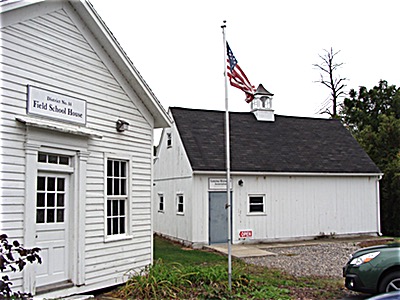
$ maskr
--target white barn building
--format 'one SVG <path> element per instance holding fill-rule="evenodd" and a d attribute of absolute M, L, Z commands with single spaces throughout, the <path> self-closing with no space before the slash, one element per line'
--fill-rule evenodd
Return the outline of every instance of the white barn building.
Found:
<path fill-rule="evenodd" d="M 151 204 L 153 179 L 153 129 L 171 126 L 169 116 L 88 0 L 77 1 L 2 1 L 1 6 L 1 164 L 0 233 L 8 235 L 10 241 L 17 240 L 27 248 L 40 247 L 43 264 L 27 265 L 24 271 L 10 274 L 14 289 L 49 298 L 85 292 L 124 283 L 131 272 L 140 270 L 152 263 L 153 239 Z"/>
<path fill-rule="evenodd" d="M 272 95 L 260 85 L 252 105 L 252 112 L 230 112 L 230 136 L 232 215 L 232 243 L 263 242 L 302 239 L 310 239 L 320 236 L 343 236 L 365 234 L 380 234 L 379 193 L 379 183 L 382 173 L 339 120 L 281 116 L 275 115 L 271 105 Z M 157 233 L 195 247 L 227 241 L 228 229 L 226 202 L 226 165 L 224 124 L 226 112 L 172 107 L 170 111 L 173 121 L 172 127 L 163 130 L 154 167 L 154 229 Z"/>

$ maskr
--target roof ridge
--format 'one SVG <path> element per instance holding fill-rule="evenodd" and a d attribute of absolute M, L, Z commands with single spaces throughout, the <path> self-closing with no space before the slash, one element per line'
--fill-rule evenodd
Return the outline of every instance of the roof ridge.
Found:
<path fill-rule="evenodd" d="M 337 119 L 327 118 L 318 117 L 298 116 L 292 116 L 276 114 L 275 113 L 275 117 L 282 118 L 305 119 L 318 120 L 337 121 L 341 121 Z M 189 108 L 174 106 L 172 106 L 168 108 L 171 109 L 177 109 L 191 111 L 213 112 L 221 113 L 225 113 L 225 111 L 223 110 L 210 109 L 194 108 Z M 250 111 L 245 112 L 235 111 L 229 111 L 230 114 L 254 114 Z"/>

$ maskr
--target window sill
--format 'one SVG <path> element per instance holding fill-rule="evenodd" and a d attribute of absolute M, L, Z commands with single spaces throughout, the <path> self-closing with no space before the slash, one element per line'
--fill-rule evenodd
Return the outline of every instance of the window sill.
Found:
<path fill-rule="evenodd" d="M 104 242 L 106 243 L 118 241 L 127 240 L 133 239 L 133 236 L 131 235 L 112 235 L 110 236 L 106 236 Z"/>
<path fill-rule="evenodd" d="M 178 212 L 175 214 L 179 216 L 184 216 L 184 213 Z"/>
<path fill-rule="evenodd" d="M 158 210 L 158 213 L 160 213 L 164 214 L 166 212 L 162 210 Z"/>
<path fill-rule="evenodd" d="M 261 212 L 251 212 L 247 213 L 247 216 L 267 216 L 267 213 Z"/>

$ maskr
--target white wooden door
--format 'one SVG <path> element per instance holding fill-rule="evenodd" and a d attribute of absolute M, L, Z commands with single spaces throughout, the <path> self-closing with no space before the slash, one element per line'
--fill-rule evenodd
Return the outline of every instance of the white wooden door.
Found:
<path fill-rule="evenodd" d="M 69 180 L 69 174 L 39 172 L 37 177 L 36 200 L 36 246 L 41 247 L 40 255 L 42 259 L 42 264 L 37 264 L 36 275 L 36 286 L 39 287 L 57 283 L 65 282 L 69 280 L 69 271 L 68 242 L 69 238 L 68 229 Z"/>

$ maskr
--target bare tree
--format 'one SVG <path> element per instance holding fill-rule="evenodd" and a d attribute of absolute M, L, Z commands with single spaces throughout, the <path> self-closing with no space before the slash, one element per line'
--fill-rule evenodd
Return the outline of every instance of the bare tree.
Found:
<path fill-rule="evenodd" d="M 325 102 L 322 107 L 319 112 L 320 114 L 327 113 L 332 117 L 336 117 L 337 115 L 338 98 L 346 94 L 344 90 L 346 86 L 344 82 L 348 79 L 339 77 L 341 76 L 336 76 L 336 72 L 344 63 L 335 63 L 334 60 L 335 56 L 341 51 L 333 52 L 332 46 L 330 51 L 324 49 L 325 52 L 324 55 L 319 55 L 322 61 L 320 64 L 314 64 L 312 65 L 321 71 L 320 76 L 320 81 L 315 81 L 324 85 L 330 89 L 331 93 L 329 101 L 332 101 L 332 112 L 330 112 L 329 107 Z"/>

